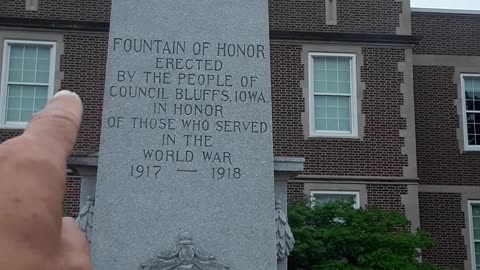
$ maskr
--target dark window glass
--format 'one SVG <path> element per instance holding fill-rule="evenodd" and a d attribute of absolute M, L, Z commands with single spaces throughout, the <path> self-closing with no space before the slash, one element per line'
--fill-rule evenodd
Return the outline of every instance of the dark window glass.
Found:
<path fill-rule="evenodd" d="M 470 145 L 474 145 L 476 144 L 475 140 L 475 136 L 473 135 L 468 135 L 468 144 Z"/>
<path fill-rule="evenodd" d="M 466 103 L 466 110 L 474 110 L 474 105 L 473 101 L 469 100 L 467 100 Z"/>
<path fill-rule="evenodd" d="M 469 134 L 473 134 L 474 136 L 475 132 L 475 125 L 473 124 L 468 124 L 467 127 L 467 133 Z"/>

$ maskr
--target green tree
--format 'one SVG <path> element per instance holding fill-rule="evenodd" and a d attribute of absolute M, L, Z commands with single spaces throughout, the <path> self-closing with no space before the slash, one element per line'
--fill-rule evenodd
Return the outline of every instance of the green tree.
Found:
<path fill-rule="evenodd" d="M 362 209 L 354 209 L 351 203 L 337 202 L 314 207 L 308 204 L 301 204 L 290 206 L 288 213 L 289 222 L 296 241 L 294 249 L 289 258 L 289 269 L 318 270 L 437 270 L 444 269 L 425 263 L 419 262 L 419 250 L 430 248 L 433 244 L 430 238 L 420 231 L 412 233 L 408 222 L 404 215 L 397 212 L 379 210 L 374 208 Z"/>

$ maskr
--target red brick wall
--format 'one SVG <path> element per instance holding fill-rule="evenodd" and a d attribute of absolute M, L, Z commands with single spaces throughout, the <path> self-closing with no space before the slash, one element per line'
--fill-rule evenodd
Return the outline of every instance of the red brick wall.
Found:
<path fill-rule="evenodd" d="M 296 183 L 288 183 L 287 188 L 287 199 L 288 203 L 293 203 L 304 202 L 306 197 L 304 193 L 304 183 L 294 182 Z"/>
<path fill-rule="evenodd" d="M 402 203 L 401 196 L 408 193 L 407 185 L 387 184 L 366 184 L 367 192 L 367 203 L 369 207 L 377 207 L 381 209 L 400 212 L 401 213 L 405 213 L 405 208 Z"/>
<path fill-rule="evenodd" d="M 368 33 L 395 34 L 399 23 L 399 15 L 402 11 L 402 3 L 394 0 L 360 0 L 338 1 L 337 7 L 338 25 L 328 27 L 325 23 L 325 0 L 269 0 L 270 26 L 272 30 L 301 31 L 329 32 Z M 109 22 L 111 0 L 64 0 L 60 3 L 56 0 L 39 0 L 39 11 L 25 11 L 25 0 L 3 0 L 0 4 L 0 16 L 9 17 L 33 18 L 82 21 Z"/>
<path fill-rule="evenodd" d="M 23 130 L 0 130 L 0 142 L 3 142 L 11 138 L 21 135 L 23 132 Z"/>
<path fill-rule="evenodd" d="M 407 185 L 391 184 L 366 184 L 367 194 L 367 198 L 361 198 L 361 200 L 367 199 L 367 205 L 370 207 L 377 207 L 381 209 L 395 211 L 402 213 L 405 213 L 405 207 L 402 202 L 402 195 L 406 195 L 408 191 Z M 304 193 L 304 183 L 298 182 L 288 183 L 288 202 L 291 203 L 301 202 L 305 201 L 306 197 Z"/>
<path fill-rule="evenodd" d="M 90 154 L 98 151 L 100 138 L 102 109 L 105 80 L 105 73 L 107 53 L 108 34 L 73 34 L 64 36 L 64 53 L 61 57 L 61 64 L 60 69 L 64 75 L 61 85 L 63 89 L 67 89 L 78 93 L 82 99 L 84 104 L 84 113 L 82 125 L 73 154 Z M 23 131 L 0 130 L 0 143 L 12 137 L 19 135 Z"/>
<path fill-rule="evenodd" d="M 480 31 L 480 15 L 454 15 L 448 14 L 440 15 L 436 15 L 421 13 L 413 13 L 412 18 L 412 34 L 421 38 L 420 44 L 414 48 L 414 54 L 421 54 L 446 55 L 462 55 L 467 56 L 480 55 L 480 51 L 477 44 L 480 44 L 480 35 L 476 34 Z"/>
<path fill-rule="evenodd" d="M 425 193 L 421 192 L 419 195 L 420 217 L 420 223 L 421 229 L 429 234 L 436 243 L 432 249 L 423 251 L 422 256 L 423 260 L 442 266 L 457 270 L 464 269 L 464 262 L 467 258 L 467 251 L 461 229 L 465 228 L 465 217 L 461 205 L 461 194 L 457 193 Z"/>
<path fill-rule="evenodd" d="M 67 216 L 75 217 L 78 215 L 80 204 L 81 177 L 70 177 L 70 176 L 66 178 L 66 190 L 64 198 L 63 206 L 64 210 L 64 215 Z"/>
<path fill-rule="evenodd" d="M 366 86 L 363 96 L 363 102 L 359 106 L 366 118 L 365 134 L 363 140 L 355 139 L 313 139 L 305 140 L 302 124 L 302 114 L 305 110 L 303 92 L 299 82 L 304 79 L 304 68 L 301 61 L 301 47 L 297 45 L 283 45 L 273 44 L 271 48 L 272 76 L 272 104 L 274 113 L 273 120 L 274 151 L 276 156 L 306 157 L 305 174 L 310 175 L 336 175 L 403 176 L 403 167 L 407 165 L 407 157 L 401 153 L 401 148 L 404 144 L 403 138 L 399 137 L 399 130 L 407 128 L 405 119 L 400 116 L 400 107 L 403 103 L 403 96 L 400 90 L 400 85 L 403 81 L 403 74 L 398 71 L 398 62 L 404 61 L 405 53 L 403 49 L 383 48 L 363 48 L 364 60 L 361 77 Z"/>
<path fill-rule="evenodd" d="M 287 45 L 271 44 L 272 99 L 273 112 L 272 117 L 273 125 L 274 151 L 276 156 L 282 156 L 303 157 L 303 128 L 301 115 L 305 110 L 305 103 L 300 85 L 300 81 L 304 79 L 304 68 L 301 63 L 302 53 L 302 46 L 298 45 Z"/>
<path fill-rule="evenodd" d="M 74 152 L 77 154 L 87 154 L 98 151 L 100 136 L 104 88 L 108 38 L 107 34 L 98 34 L 94 35 L 82 34 L 76 35 L 66 35 L 64 40 L 65 44 L 65 52 L 61 59 L 61 68 L 64 73 L 64 78 L 62 82 L 62 88 L 70 90 L 79 94 L 83 101 L 84 105 L 84 115 L 82 125 Z"/>
<path fill-rule="evenodd" d="M 419 179 L 421 184 L 456 185 L 480 185 L 480 176 L 477 171 L 480 163 L 480 152 L 467 152 L 461 153 L 457 132 L 460 122 L 460 117 L 457 113 L 457 108 L 454 102 L 458 98 L 457 87 L 453 80 L 455 68 L 442 66 L 414 66 L 414 73 L 415 110 L 416 124 L 417 162 Z"/>
<path fill-rule="evenodd" d="M 2 0 L 0 3 L 0 17 L 34 18 L 39 19 L 69 20 L 76 21 L 84 21 L 107 22 L 109 21 L 111 0 L 60 0 L 39 0 L 38 11 L 25 11 L 25 0 Z"/>
<path fill-rule="evenodd" d="M 399 16 L 402 11 L 402 3 L 394 0 L 359 0 L 337 1 L 337 25 L 326 25 L 325 20 L 325 0 L 269 0 L 270 24 L 270 30 L 297 31 L 330 32 L 355 33 L 369 33 L 396 34 L 396 29 L 399 25 Z"/>

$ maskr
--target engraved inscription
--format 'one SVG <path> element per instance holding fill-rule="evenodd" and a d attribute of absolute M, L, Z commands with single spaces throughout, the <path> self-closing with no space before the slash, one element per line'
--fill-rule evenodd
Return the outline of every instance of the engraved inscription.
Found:
<path fill-rule="evenodd" d="M 235 71 L 235 65 L 239 60 L 249 62 L 254 66 L 257 61 L 266 61 L 267 52 L 265 46 L 260 44 L 241 44 L 226 42 L 192 41 L 146 39 L 113 37 L 110 47 L 112 52 L 124 56 L 145 56 L 147 60 L 142 68 L 136 71 L 118 65 L 113 68 L 114 80 L 107 85 L 107 95 L 114 101 L 136 102 L 143 104 L 136 110 L 124 115 L 108 115 L 104 119 L 106 128 L 132 131 L 139 135 L 151 136 L 153 131 L 158 141 L 148 149 L 134 149 L 131 163 L 125 167 L 125 175 L 133 179 L 152 179 L 163 181 L 162 176 L 174 172 L 187 175 L 198 172 L 212 180 L 221 181 L 240 181 L 247 173 L 247 169 L 237 164 L 241 157 L 234 150 L 233 145 L 219 143 L 218 136 L 230 135 L 234 140 L 244 135 L 268 137 L 271 132 L 270 123 L 261 121 L 253 114 L 249 117 L 238 118 L 238 109 L 250 112 L 270 104 L 268 89 L 263 88 L 266 79 L 256 73 L 255 69 L 239 72 Z"/>
<path fill-rule="evenodd" d="M 178 237 L 178 243 L 175 248 L 170 251 L 157 254 L 154 258 L 149 260 L 141 265 L 141 269 L 148 270 L 180 270 L 184 269 L 201 270 L 227 270 L 231 268 L 227 265 L 222 264 L 216 261 L 215 257 L 202 252 L 198 247 L 194 246 L 189 232 L 185 231 L 181 231 Z"/>

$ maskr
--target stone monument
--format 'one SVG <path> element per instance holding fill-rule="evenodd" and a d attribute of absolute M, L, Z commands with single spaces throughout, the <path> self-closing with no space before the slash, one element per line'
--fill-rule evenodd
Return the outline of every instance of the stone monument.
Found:
<path fill-rule="evenodd" d="M 92 242 L 92 254 L 95 270 L 165 270 L 188 269 L 275 270 L 277 263 L 271 112 L 268 23 L 268 0 L 201 0 L 113 0 L 108 51 L 108 58 L 102 129 Z"/>

